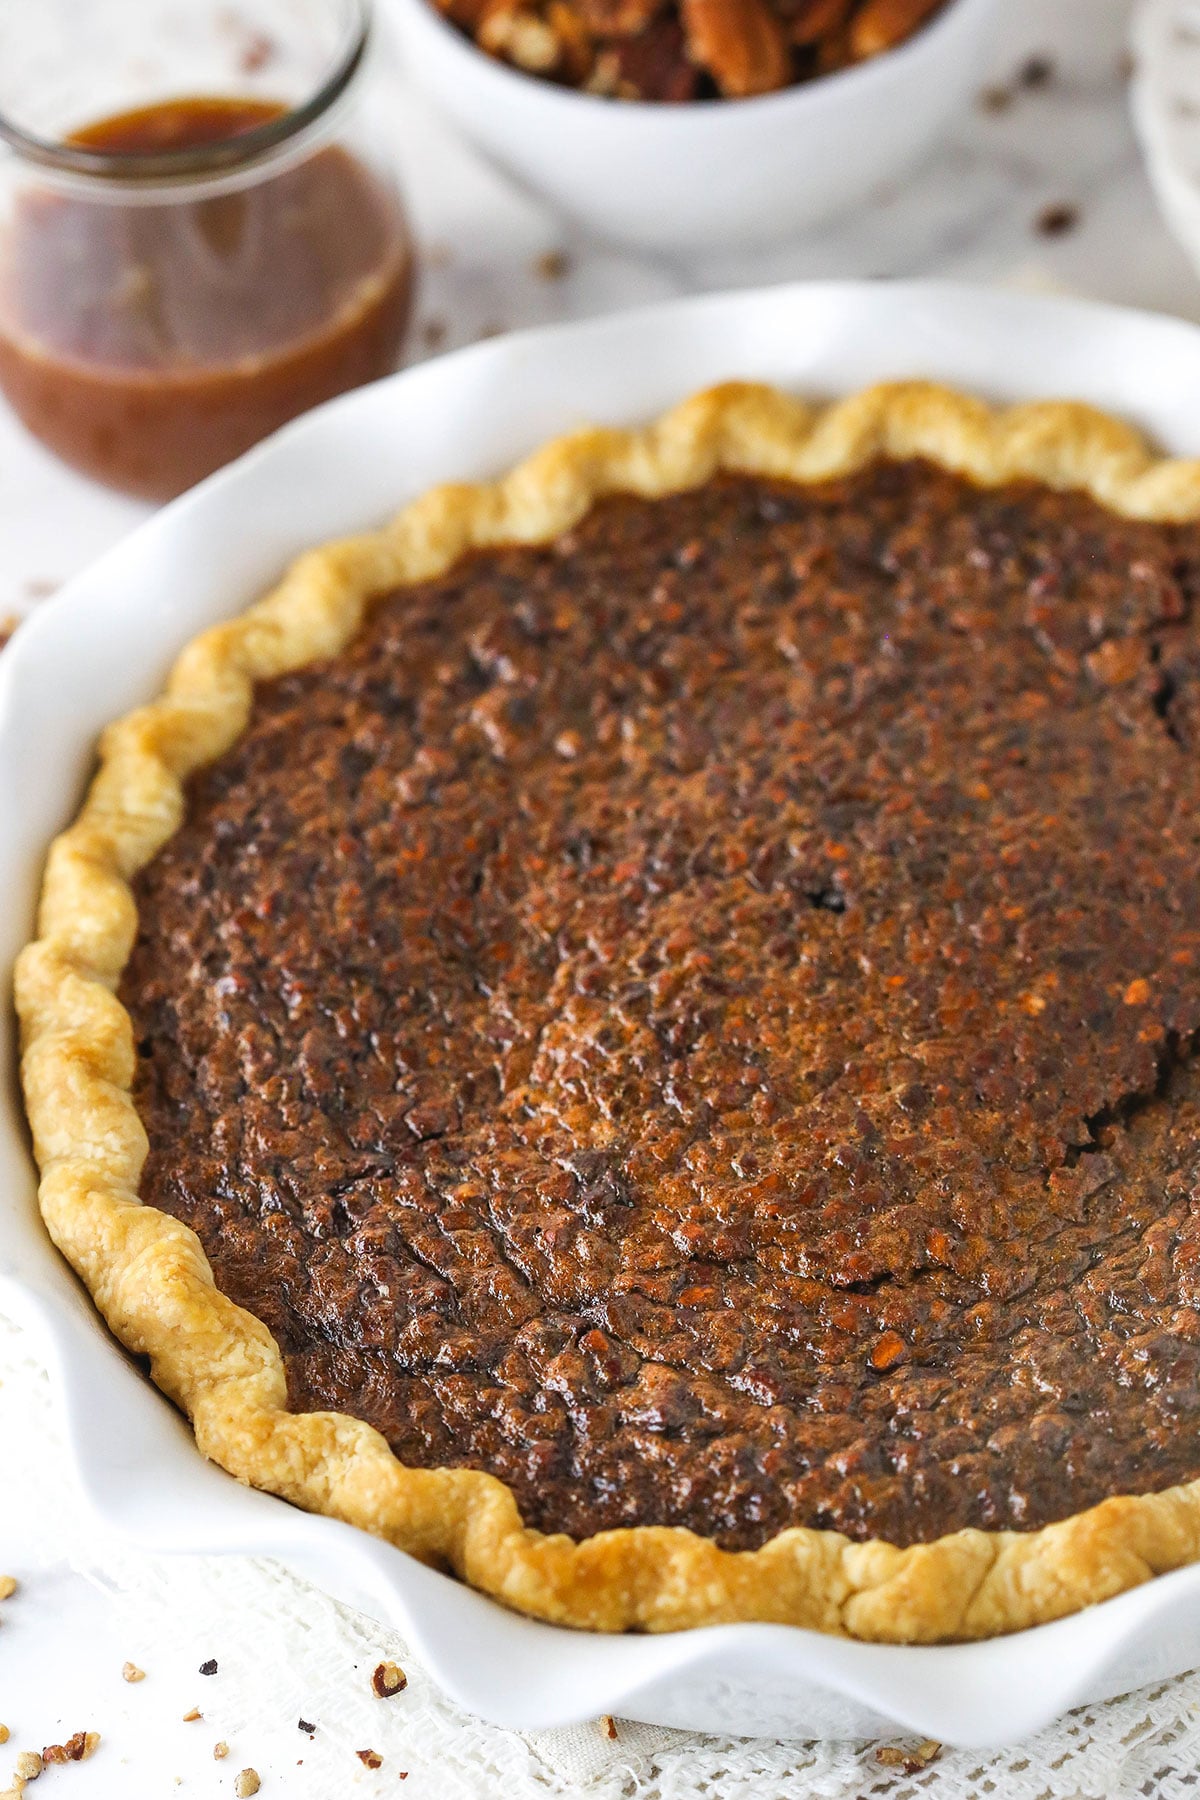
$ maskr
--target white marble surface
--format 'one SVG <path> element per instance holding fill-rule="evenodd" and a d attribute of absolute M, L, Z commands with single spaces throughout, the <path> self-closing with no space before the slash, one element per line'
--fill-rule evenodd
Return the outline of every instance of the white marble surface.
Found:
<path fill-rule="evenodd" d="M 1126 95 L 1125 46 L 1129 0 L 1010 0 L 991 80 L 1009 103 L 999 110 L 978 104 L 924 168 L 865 209 L 801 241 L 756 254 L 681 260 L 636 257 L 585 241 L 497 174 L 447 131 L 399 74 L 394 79 L 397 153 L 425 261 L 409 356 L 412 361 L 499 330 L 581 316 L 687 292 L 805 277 L 929 275 L 1028 287 L 1063 287 L 1087 295 L 1200 318 L 1200 281 L 1159 220 L 1131 132 Z M 0 615 L 23 612 L 144 516 L 144 507 L 108 493 L 56 466 L 0 408 Z M 1039 215 L 1056 205 L 1077 208 L 1078 224 L 1056 238 L 1038 231 Z M 1052 77 L 1039 87 L 1021 87 L 1016 74 L 1032 56 L 1050 59 Z M 538 257 L 549 250 L 566 252 L 567 272 L 558 280 L 537 272 Z"/>

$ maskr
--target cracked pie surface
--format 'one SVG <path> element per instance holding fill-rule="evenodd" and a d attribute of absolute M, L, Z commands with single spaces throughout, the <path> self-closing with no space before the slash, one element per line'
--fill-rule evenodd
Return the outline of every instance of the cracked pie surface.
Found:
<path fill-rule="evenodd" d="M 919 383 L 875 390 L 824 411 L 745 385 L 700 395 L 643 433 L 585 432 L 551 445 L 495 487 L 438 489 L 377 535 L 311 553 L 263 603 L 186 650 L 163 699 L 109 729 L 84 813 L 51 850 L 38 934 L 18 966 L 25 1081 L 48 1225 L 118 1333 L 192 1417 L 204 1451 L 244 1479 L 373 1531 L 530 1614 L 603 1630 L 770 1618 L 891 1642 L 982 1637 L 1059 1616 L 1200 1556 L 1200 978 L 1200 469 L 1156 460 L 1127 428 L 1080 407 L 1044 404 L 1001 413 Z"/>

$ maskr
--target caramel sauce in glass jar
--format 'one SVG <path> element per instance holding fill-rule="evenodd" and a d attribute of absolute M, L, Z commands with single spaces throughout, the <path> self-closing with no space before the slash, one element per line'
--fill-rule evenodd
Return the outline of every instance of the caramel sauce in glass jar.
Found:
<path fill-rule="evenodd" d="M 306 105 L 244 92 L 172 96 L 75 126 L 54 146 L 16 144 L 17 159 L 35 167 L 10 198 L 0 237 L 0 387 L 25 424 L 64 460 L 103 482 L 155 500 L 178 493 L 308 408 L 394 368 L 410 309 L 413 255 L 400 201 L 391 179 L 344 142 L 333 117 L 361 60 L 363 41 L 353 41 L 354 66 L 337 70 L 335 95 L 318 93 Z"/>

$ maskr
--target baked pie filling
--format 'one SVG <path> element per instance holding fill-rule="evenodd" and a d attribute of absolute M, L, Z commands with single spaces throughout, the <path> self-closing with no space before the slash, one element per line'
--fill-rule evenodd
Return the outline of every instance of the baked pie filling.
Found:
<path fill-rule="evenodd" d="M 1119 1494 L 1143 1494 L 1200 1477 L 1200 921 L 1200 526 L 1130 521 L 1083 495 L 1023 481 L 985 488 L 924 461 L 886 459 L 811 486 L 736 473 L 665 498 L 607 497 L 550 545 L 483 549 L 379 602 L 347 649 L 259 686 L 248 730 L 188 785 L 186 821 L 135 881 L 139 936 L 119 988 L 138 1046 L 133 1098 L 151 1140 L 140 1196 L 196 1230 L 222 1291 L 266 1324 L 282 1352 L 291 1409 L 348 1413 L 377 1427 L 404 1465 L 485 1470 L 511 1487 L 526 1525 L 580 1539 L 619 1525 L 682 1525 L 728 1549 L 754 1549 L 795 1524 L 908 1546 L 968 1527 L 1030 1531 Z"/>

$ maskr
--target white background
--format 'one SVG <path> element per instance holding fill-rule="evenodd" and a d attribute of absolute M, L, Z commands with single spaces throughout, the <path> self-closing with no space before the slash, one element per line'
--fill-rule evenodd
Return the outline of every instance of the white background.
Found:
<path fill-rule="evenodd" d="M 103 1750 L 85 1766 L 48 1770 L 35 1800 L 140 1800 L 177 1793 L 231 1793 L 236 1770 L 251 1763 L 263 1777 L 263 1792 L 331 1800 L 341 1793 L 505 1796 L 577 1792 L 654 1796 L 691 1792 L 690 1768 L 712 1796 L 868 1792 L 881 1774 L 871 1756 L 839 1768 L 793 1750 L 760 1748 L 746 1762 L 659 1740 L 650 1759 L 642 1733 L 624 1726 L 618 1747 L 585 1729 L 573 1745 L 477 1729 L 453 1713 L 411 1667 L 408 1693 L 385 1703 L 369 1694 L 369 1669 L 396 1645 L 381 1630 L 336 1612 L 288 1578 L 259 1570 L 151 1562 L 95 1542 L 70 1488 L 34 1346 L 0 1329 L 0 1569 L 21 1577 L 20 1593 L 0 1608 L 0 1719 L 14 1734 L 0 1752 L 0 1783 L 7 1779 L 14 1753 L 84 1728 L 102 1731 Z M 394 81 L 397 155 L 425 257 L 411 359 L 513 326 L 586 315 L 657 297 L 799 276 L 940 274 L 1028 288 L 1057 288 L 1200 317 L 1200 283 L 1158 221 L 1127 122 L 1121 63 L 1128 6 L 1121 0 L 1012 0 L 994 78 L 1006 84 L 1028 55 L 1051 54 L 1056 76 L 999 112 L 978 107 L 927 167 L 857 215 L 798 244 L 752 258 L 635 259 L 579 241 L 450 138 L 398 75 Z M 60 469 L 0 410 L 0 614 L 25 611 L 145 514 L 142 507 L 106 494 Z M 1037 231 L 1038 215 L 1056 203 L 1078 208 L 1078 228 L 1054 239 Z M 1071 1741 L 1069 1730 L 1033 1750 L 1033 1792 Z M 569 272 L 553 281 L 537 269 L 545 250 L 566 251 Z M 555 1773 L 593 1760 L 598 1784 L 581 1789 Z M 147 1667 L 148 1680 L 130 1688 L 119 1677 L 127 1657 Z M 362 1746 L 384 1753 L 384 1768 L 372 1774 L 353 1755 Z M 319 1724 L 312 1742 L 295 1725 L 300 1715 Z M 218 1676 L 199 1677 L 198 1664 L 215 1655 Z M 225 1762 L 211 1759 L 218 1737 L 232 1745 Z M 206 1713 L 199 1723 L 181 1720 L 193 1705 Z"/>

